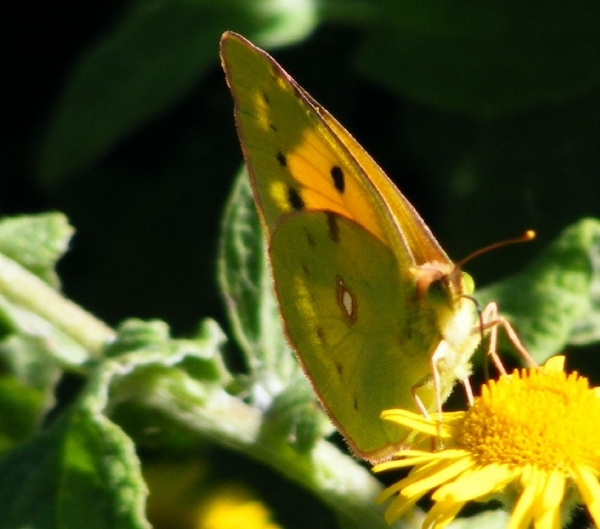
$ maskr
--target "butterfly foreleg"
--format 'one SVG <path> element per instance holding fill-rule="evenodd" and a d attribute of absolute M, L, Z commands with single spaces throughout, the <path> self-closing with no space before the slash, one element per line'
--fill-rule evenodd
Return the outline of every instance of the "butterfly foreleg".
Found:
<path fill-rule="evenodd" d="M 482 312 L 483 330 L 485 331 L 489 330 L 488 356 L 491 358 L 499 373 L 506 375 L 506 371 L 499 357 L 497 349 L 498 330 L 499 326 L 503 328 L 509 340 L 513 346 L 526 362 L 531 366 L 538 366 L 522 343 L 512 325 L 503 317 L 498 315 L 498 307 L 495 302 L 491 302 L 486 305 Z M 472 332 L 480 332 L 479 325 Z"/>

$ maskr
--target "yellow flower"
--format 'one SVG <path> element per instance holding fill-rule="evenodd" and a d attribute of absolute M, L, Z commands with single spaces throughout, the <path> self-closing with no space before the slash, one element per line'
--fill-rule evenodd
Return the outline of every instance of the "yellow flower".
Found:
<path fill-rule="evenodd" d="M 240 487 L 231 487 L 220 490 L 203 505 L 199 512 L 199 518 L 196 529 L 236 529 L 242 527 L 246 529 L 281 529 L 278 525 L 271 521 L 271 515 L 267 508 L 260 501 L 253 499 L 245 489 Z"/>
<path fill-rule="evenodd" d="M 544 367 L 520 370 L 484 385 L 481 394 L 467 412 L 444 413 L 441 424 L 403 410 L 387 410 L 382 417 L 421 432 L 420 449 L 405 450 L 396 454 L 397 459 L 377 465 L 375 472 L 406 467 L 414 467 L 407 477 L 384 490 L 377 501 L 382 502 L 397 494 L 386 510 L 386 520 L 390 523 L 412 508 L 418 500 L 431 491 L 434 504 L 424 519 L 422 527 L 438 529 L 449 524 L 468 501 L 498 499 L 514 505 L 508 527 L 512 529 L 530 527 L 532 523 L 536 529 L 558 529 L 576 504 L 586 505 L 596 525 L 600 527 L 600 388 L 590 388 L 588 380 L 575 372 L 567 376 L 563 370 L 565 357 L 559 356 L 549 360 Z M 426 449 L 433 436 L 437 436 L 440 432 L 445 449 L 435 452 Z"/>
<path fill-rule="evenodd" d="M 192 460 L 153 462 L 144 466 L 144 474 L 150 490 L 147 512 L 149 520 L 155 529 L 236 529 L 242 527 L 246 529 L 282 529 L 279 525 L 272 521 L 271 512 L 256 496 L 250 488 L 240 483 L 222 481 L 217 483 L 208 479 L 209 465 L 203 460 Z"/>

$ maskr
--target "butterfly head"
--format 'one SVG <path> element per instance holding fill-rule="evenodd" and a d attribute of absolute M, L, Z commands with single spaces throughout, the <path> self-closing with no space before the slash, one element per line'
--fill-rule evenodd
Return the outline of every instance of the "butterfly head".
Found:
<path fill-rule="evenodd" d="M 472 296 L 475 287 L 472 277 L 451 263 L 428 263 L 417 267 L 416 296 L 422 307 L 430 313 L 440 334 L 453 350 L 458 350 L 462 348 L 477 320 L 478 307 Z M 473 347 L 477 344 L 473 342 Z"/>
<path fill-rule="evenodd" d="M 426 263 L 416 268 L 417 286 L 417 298 L 422 299 L 426 297 L 434 306 L 441 307 L 445 305 L 452 310 L 469 298 L 472 302 L 472 297 L 475 287 L 472 277 L 462 270 L 462 266 L 476 257 L 495 249 L 513 244 L 532 240 L 536 235 L 534 231 L 528 230 L 523 235 L 489 245 L 470 254 L 455 264 L 435 262 Z"/>
<path fill-rule="evenodd" d="M 416 293 L 417 299 L 427 299 L 433 306 L 441 308 L 445 307 L 450 310 L 454 310 L 461 303 L 464 298 L 469 297 L 473 294 L 475 285 L 471 276 L 452 264 L 448 263 L 439 263 L 433 262 L 419 266 L 416 270 Z"/>

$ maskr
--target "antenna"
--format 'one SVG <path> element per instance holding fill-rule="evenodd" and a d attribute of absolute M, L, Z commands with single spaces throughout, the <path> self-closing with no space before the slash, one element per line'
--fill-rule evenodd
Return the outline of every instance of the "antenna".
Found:
<path fill-rule="evenodd" d="M 533 230 L 528 230 L 518 237 L 511 238 L 488 245 L 473 252 L 462 259 L 455 264 L 455 270 L 461 269 L 466 263 L 479 256 L 499 248 L 514 244 L 529 242 L 536 237 L 536 232 Z"/>

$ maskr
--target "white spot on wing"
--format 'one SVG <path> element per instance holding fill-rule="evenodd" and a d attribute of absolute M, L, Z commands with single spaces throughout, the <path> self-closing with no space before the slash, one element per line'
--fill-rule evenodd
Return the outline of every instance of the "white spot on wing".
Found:
<path fill-rule="evenodd" d="M 352 295 L 347 291 L 344 291 L 342 298 L 342 302 L 348 316 L 351 317 L 354 311 Z"/>
<path fill-rule="evenodd" d="M 346 286 L 343 280 L 340 276 L 336 276 L 336 295 L 337 301 L 346 319 L 352 323 L 356 320 L 357 314 L 357 309 L 356 298 Z"/>

